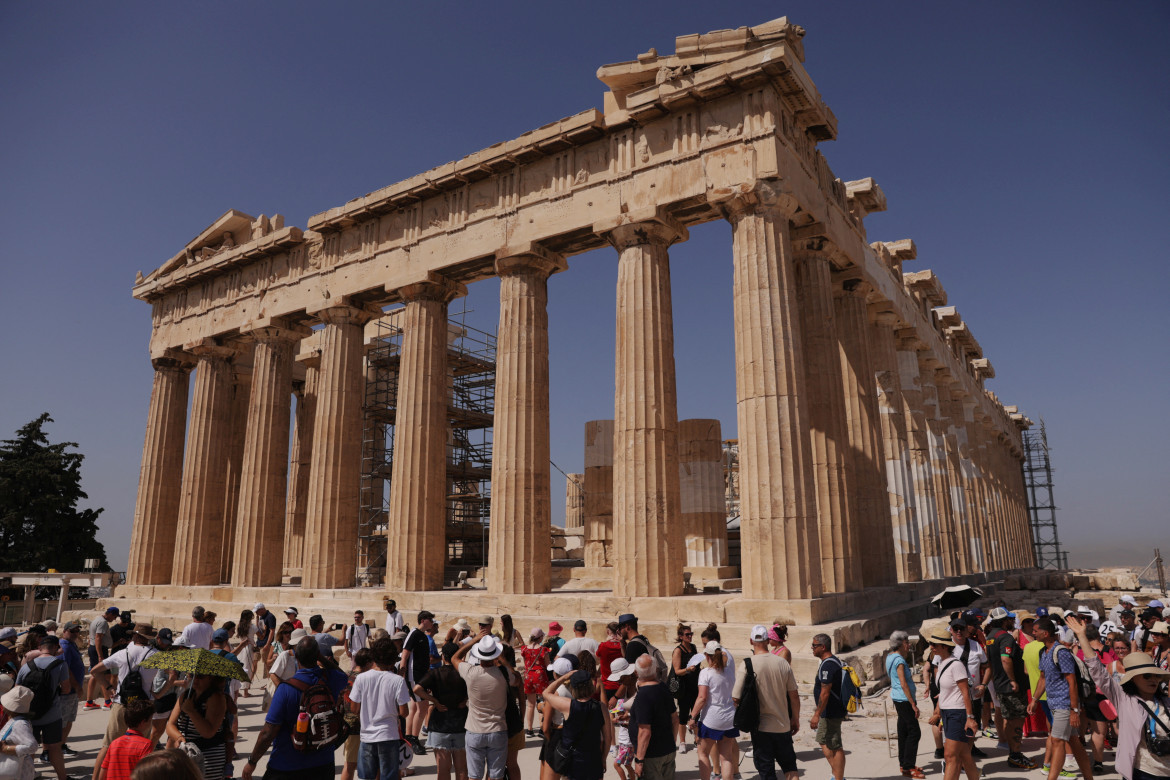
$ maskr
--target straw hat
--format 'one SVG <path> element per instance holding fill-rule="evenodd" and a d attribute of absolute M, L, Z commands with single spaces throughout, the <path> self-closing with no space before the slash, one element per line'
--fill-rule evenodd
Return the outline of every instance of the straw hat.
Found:
<path fill-rule="evenodd" d="M 926 641 L 931 644 L 938 644 L 950 646 L 954 646 L 954 642 L 951 639 L 946 625 L 942 624 L 935 626 L 926 637 Z"/>
<path fill-rule="evenodd" d="M 1139 675 L 1146 674 L 1152 674 L 1170 678 L 1170 671 L 1161 669 L 1149 654 L 1140 652 L 1134 652 L 1126 656 L 1123 662 L 1124 672 L 1120 682 L 1123 685 Z"/>
<path fill-rule="evenodd" d="M 490 636 L 485 636 L 474 646 L 470 652 L 471 656 L 481 661 L 487 661 L 495 659 L 501 655 L 503 647 L 496 639 Z"/>
<path fill-rule="evenodd" d="M 459 631 L 471 631 L 471 626 L 466 618 L 460 618 L 453 626 Z"/>

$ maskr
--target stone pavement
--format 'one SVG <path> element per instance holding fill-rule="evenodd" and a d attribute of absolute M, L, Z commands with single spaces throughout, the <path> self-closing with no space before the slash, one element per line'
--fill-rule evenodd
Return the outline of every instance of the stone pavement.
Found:
<path fill-rule="evenodd" d="M 885 738 L 885 721 L 882 715 L 882 697 L 867 700 L 865 710 L 869 715 L 854 716 L 844 726 L 844 740 L 847 753 L 846 777 L 873 780 L 900 778 L 896 759 L 890 757 Z M 84 711 L 80 713 L 68 745 L 82 754 L 67 761 L 67 773 L 72 776 L 89 776 L 105 727 L 108 711 Z M 829 770 L 807 726 L 808 715 L 812 712 L 809 692 L 805 691 L 802 701 L 802 727 L 796 738 L 797 756 L 802 778 L 809 780 L 830 780 Z M 980 762 L 982 774 L 1006 780 L 1014 778 L 1044 779 L 1039 770 L 1025 772 L 1007 767 L 1005 751 L 995 749 L 992 740 L 980 739 L 979 744 L 991 757 Z M 241 719 L 239 753 L 246 758 L 263 722 L 260 695 L 240 700 Z M 941 779 L 941 762 L 933 759 L 933 746 L 928 727 L 924 721 L 919 763 L 929 777 Z M 539 741 L 531 738 L 520 755 L 521 773 L 526 780 L 537 780 Z M 677 780 L 698 780 L 699 775 L 696 752 L 692 748 L 677 758 Z M 412 767 L 416 777 L 434 777 L 435 768 L 433 756 L 415 757 Z M 1042 756 L 1043 739 L 1025 739 L 1025 753 L 1035 760 Z M 741 762 L 742 777 L 749 780 L 758 776 L 748 755 Z M 1106 779 L 1120 777 L 1113 769 L 1113 755 L 1107 751 L 1105 764 L 1108 771 L 1100 776 Z M 37 773 L 42 779 L 53 780 L 51 767 L 37 763 Z M 267 759 L 261 761 L 255 776 L 261 778 Z M 234 765 L 237 776 L 243 765 L 242 757 Z M 617 776 L 610 764 L 606 777 L 612 779 Z M 749 745 L 747 738 L 741 740 L 741 750 Z M 891 729 L 895 723 L 891 706 Z"/>

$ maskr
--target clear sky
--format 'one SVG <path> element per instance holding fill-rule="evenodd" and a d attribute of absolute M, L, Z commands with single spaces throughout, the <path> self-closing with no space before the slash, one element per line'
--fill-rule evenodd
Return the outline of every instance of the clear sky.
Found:
<path fill-rule="evenodd" d="M 129 296 L 136 270 L 152 271 L 227 209 L 282 215 L 302 228 L 311 214 L 603 102 L 596 68 L 654 48 L 672 53 L 674 36 L 760 23 L 784 14 L 806 28 L 806 67 L 839 121 L 839 139 L 820 146 L 840 179 L 875 178 L 888 196 L 890 211 L 867 218 L 869 240 L 915 239 L 920 258 L 906 270 L 933 269 L 998 371 L 988 388 L 1049 428 L 1061 532 L 1076 564 L 1146 562 L 1157 543 L 1168 553 L 1170 316 L 1163 277 L 1170 210 L 1170 47 L 1167 3 L 860 3 L 856 2 L 288 3 L 0 3 L 0 438 L 47 410 L 55 419 L 50 436 L 80 442 L 90 505 L 104 507 L 100 536 L 115 567 L 125 566 L 150 387 L 149 307 Z M 612 416 L 615 252 L 602 250 L 572 258 L 570 270 L 550 280 L 552 459 L 567 472 L 583 468 L 583 423 Z M 712 222 L 671 250 L 680 417 L 720 418 L 725 438 L 735 436 L 729 225 Z M 488 281 L 471 287 L 469 323 L 496 330 L 498 284 Z M 554 519 L 563 517 L 563 480 L 553 471 Z"/>

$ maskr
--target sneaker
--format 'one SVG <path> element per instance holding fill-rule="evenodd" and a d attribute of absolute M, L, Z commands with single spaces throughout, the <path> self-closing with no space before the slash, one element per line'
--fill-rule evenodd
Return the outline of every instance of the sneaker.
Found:
<path fill-rule="evenodd" d="M 421 728 L 419 736 L 420 740 L 421 740 L 429 736 L 429 728 L 425 726 Z"/>
<path fill-rule="evenodd" d="M 972 745 L 971 752 L 972 756 L 976 758 L 986 758 L 987 754 L 975 745 Z"/>
<path fill-rule="evenodd" d="M 1041 765 L 1040 770 L 1043 774 L 1047 775 L 1049 773 L 1050 769 L 1050 765 Z"/>
<path fill-rule="evenodd" d="M 1064 778 L 1072 778 L 1077 777 L 1077 773 L 1067 769 L 1062 769 L 1058 776 Z"/>
<path fill-rule="evenodd" d="M 1092 769 L 1095 774 L 1101 773 L 1102 775 L 1105 771 L 1105 767 L 1103 762 L 1097 761 L 1092 763 Z"/>
<path fill-rule="evenodd" d="M 1037 765 L 1025 756 L 1020 753 L 1009 755 L 1008 762 L 1010 767 L 1027 770 L 1036 769 Z"/>
<path fill-rule="evenodd" d="M 992 739 L 996 738 L 996 735 L 992 729 L 988 728 L 982 731 L 982 736 L 986 738 Z"/>
<path fill-rule="evenodd" d="M 427 755 L 427 751 L 425 747 L 418 737 L 412 737 L 411 740 L 414 751 L 416 755 L 423 756 Z"/>
<path fill-rule="evenodd" d="M 84 710 L 94 710 L 101 709 L 100 705 L 96 704 L 93 700 L 87 700 L 83 707 Z"/>
<path fill-rule="evenodd" d="M 1011 748 L 1007 743 L 1003 741 L 999 741 L 996 745 L 996 749 L 1007 750 Z"/>
<path fill-rule="evenodd" d="M 686 744 L 682 743 L 677 746 L 676 751 L 679 754 L 685 754 L 686 750 Z"/>
<path fill-rule="evenodd" d="M 105 705 L 103 705 L 105 709 L 111 709 L 112 707 L 112 703 L 111 699 L 105 699 L 104 704 Z"/>
<path fill-rule="evenodd" d="M 47 750 L 37 756 L 37 762 L 44 764 L 48 764 L 51 762 Z"/>
<path fill-rule="evenodd" d="M 941 761 L 944 757 L 944 753 L 943 749 L 939 748 L 934 751 L 934 758 Z"/>
<path fill-rule="evenodd" d="M 67 757 L 75 757 L 80 754 L 71 748 L 67 745 L 62 745 L 62 751 L 63 755 Z"/>

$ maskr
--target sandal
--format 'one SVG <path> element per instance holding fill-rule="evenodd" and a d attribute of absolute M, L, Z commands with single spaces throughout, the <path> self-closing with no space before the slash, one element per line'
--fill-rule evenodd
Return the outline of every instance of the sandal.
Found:
<path fill-rule="evenodd" d="M 903 768 L 901 771 L 902 776 L 906 777 L 915 778 L 915 780 L 921 780 L 926 777 L 922 770 L 917 767 L 908 770 Z"/>

